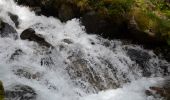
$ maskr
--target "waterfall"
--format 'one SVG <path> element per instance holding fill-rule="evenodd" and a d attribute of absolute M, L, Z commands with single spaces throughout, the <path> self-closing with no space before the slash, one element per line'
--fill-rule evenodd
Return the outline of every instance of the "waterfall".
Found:
<path fill-rule="evenodd" d="M 0 37 L 0 79 L 3 83 L 6 91 L 12 91 L 14 86 L 22 84 L 31 87 L 35 91 L 34 95 L 36 95 L 36 100 L 156 100 L 156 98 L 145 95 L 145 90 L 162 79 L 161 77 L 165 75 L 169 75 L 169 68 L 170 64 L 165 60 L 161 59 L 150 50 L 143 49 L 141 46 L 129 44 L 125 41 L 117 40 L 108 40 L 96 35 L 92 35 L 87 34 L 79 19 L 73 19 L 63 23 L 59 20 L 53 17 L 37 16 L 34 12 L 29 10 L 29 7 L 19 6 L 12 0 L 0 0 L 0 19 L 4 22 L 12 26 L 16 31 L 18 37 L 17 39 L 13 38 L 15 36 Z M 54 47 L 46 49 L 41 47 L 39 44 L 33 41 L 25 40 L 20 39 L 20 35 L 24 30 L 30 28 L 35 30 L 37 34 L 41 35 L 47 42 Z M 9 13 L 13 14 L 18 16 L 19 26 L 17 27 L 11 18 Z M 22 99 L 22 97 L 17 97 L 12 99 L 7 98 L 7 100 L 35 100 L 33 99 Z"/>

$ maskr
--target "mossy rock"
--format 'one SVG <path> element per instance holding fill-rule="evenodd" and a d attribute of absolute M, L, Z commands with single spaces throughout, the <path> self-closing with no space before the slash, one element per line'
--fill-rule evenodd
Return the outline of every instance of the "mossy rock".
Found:
<path fill-rule="evenodd" d="M 0 100 L 4 100 L 4 91 L 3 84 L 0 80 Z"/>

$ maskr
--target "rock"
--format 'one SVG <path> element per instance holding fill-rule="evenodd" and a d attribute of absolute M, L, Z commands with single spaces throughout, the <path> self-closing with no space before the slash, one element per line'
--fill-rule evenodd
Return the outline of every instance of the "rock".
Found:
<path fill-rule="evenodd" d="M 160 57 L 168 61 L 169 63 L 170 61 L 170 46 L 161 46 L 159 47 L 154 48 L 153 52 L 154 50 L 154 54 L 155 53 L 158 55 L 162 56 Z"/>
<path fill-rule="evenodd" d="M 129 18 L 128 29 L 128 38 L 129 38 L 135 42 L 142 44 L 146 44 L 147 46 L 147 44 L 156 46 L 159 45 L 157 46 L 164 44 L 166 44 L 166 41 L 161 39 L 161 38 L 154 35 L 156 34 L 151 31 L 147 31 L 149 32 L 143 30 L 139 28 L 137 23 L 134 18 L 133 16 L 130 20 Z"/>
<path fill-rule="evenodd" d="M 11 55 L 10 60 L 14 60 L 18 59 L 19 55 L 21 55 L 25 53 L 20 49 L 16 49 L 18 50 L 14 50 L 16 51 Z"/>
<path fill-rule="evenodd" d="M 4 100 L 36 100 L 37 94 L 35 90 L 29 86 L 25 85 L 20 85 L 22 84 L 13 86 L 12 87 L 10 90 L 6 90 L 5 93 L 6 99 Z"/>
<path fill-rule="evenodd" d="M 127 56 L 128 54 L 131 59 L 132 60 L 136 62 L 138 65 L 139 63 L 139 65 L 143 71 L 143 75 L 146 76 L 150 76 L 151 74 L 149 67 L 147 64 L 147 60 L 148 62 L 150 58 L 151 60 L 151 56 L 149 55 L 150 54 L 144 51 L 134 49 L 128 48 L 127 51 Z"/>
<path fill-rule="evenodd" d="M 58 14 L 58 18 L 62 21 L 65 22 L 75 17 L 76 15 L 74 12 L 73 7 L 72 7 L 69 5 L 64 4 L 60 6 L 62 7 L 59 8 Z"/>
<path fill-rule="evenodd" d="M 123 23 L 124 19 L 121 19 L 123 20 L 119 22 L 118 20 L 114 22 L 111 17 L 107 16 L 107 17 L 101 15 L 94 11 L 91 11 L 83 15 L 81 20 L 83 25 L 85 26 L 87 32 L 90 33 L 97 34 L 102 36 L 106 38 L 112 39 L 116 38 L 123 37 L 126 35 L 122 33 L 124 32 L 123 31 L 127 30 L 126 29 L 126 24 Z"/>
<path fill-rule="evenodd" d="M 4 90 L 3 83 L 0 81 L 0 100 L 4 100 L 4 95 L 5 97 Z"/>
<path fill-rule="evenodd" d="M 50 57 L 47 57 L 41 58 L 41 63 L 40 61 L 41 65 L 42 66 L 46 66 L 50 67 L 51 65 L 55 65 L 53 60 L 52 57 L 48 56 Z"/>
<path fill-rule="evenodd" d="M 160 80 L 157 85 L 149 87 L 149 89 L 145 91 L 146 95 L 156 97 L 158 97 L 161 96 L 159 97 L 164 99 L 162 100 L 170 100 L 170 77 L 165 77 L 163 81 L 160 82 Z"/>
<path fill-rule="evenodd" d="M 41 15 L 42 10 L 41 9 L 40 7 L 32 7 L 30 8 L 32 12 L 33 11 L 36 13 L 34 14 Z"/>
<path fill-rule="evenodd" d="M 13 22 L 14 22 L 15 25 L 18 29 L 19 23 L 19 19 L 17 15 L 10 13 L 8 13 L 8 14 Z"/>
<path fill-rule="evenodd" d="M 36 34 L 37 33 L 33 30 L 35 29 L 29 28 L 25 30 L 21 33 L 20 38 L 24 40 L 26 40 L 33 41 L 37 43 L 41 46 L 42 46 L 49 48 L 53 46 L 47 42 L 46 41 L 44 38 Z"/>
<path fill-rule="evenodd" d="M 21 0 L 15 0 L 15 2 L 18 2 L 16 3 L 29 6 L 33 7 L 31 6 L 36 6 L 41 4 L 42 0 L 23 0 L 25 1 Z"/>
<path fill-rule="evenodd" d="M 123 80 L 121 79 L 117 79 L 116 75 L 117 71 L 110 63 L 109 61 L 102 62 L 108 67 L 101 69 L 103 70 L 99 69 L 102 67 L 99 65 L 93 65 L 95 62 L 85 59 L 80 56 L 82 54 L 78 53 L 80 54 L 76 56 L 76 54 L 72 56 L 69 57 L 70 63 L 68 67 L 65 69 L 67 70 L 70 77 L 73 81 L 75 84 L 75 85 L 80 87 L 87 92 L 91 91 L 96 92 L 103 90 L 116 88 L 120 87 L 120 81 L 123 82 L 128 82 L 126 76 Z M 98 67 L 96 68 L 92 67 L 94 66 Z M 124 74 L 123 72 L 122 74 Z"/>
<path fill-rule="evenodd" d="M 17 38 L 18 40 L 18 34 L 16 30 L 10 25 L 9 24 L 4 22 L 0 20 L 0 35 L 2 38 L 5 37 L 11 37 L 16 40 Z"/>
<path fill-rule="evenodd" d="M 34 72 L 34 73 L 28 69 L 24 68 L 21 68 L 13 70 L 14 74 L 20 77 L 23 77 L 27 79 L 34 79 L 38 80 L 43 76 L 42 73 L 38 72 Z"/>
<path fill-rule="evenodd" d="M 72 44 L 74 42 L 72 40 L 68 39 L 63 39 L 62 41 L 68 44 Z"/>

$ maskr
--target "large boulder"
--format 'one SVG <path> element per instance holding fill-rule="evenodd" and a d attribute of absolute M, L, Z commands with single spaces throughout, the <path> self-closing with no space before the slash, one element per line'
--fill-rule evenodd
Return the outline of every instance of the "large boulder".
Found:
<path fill-rule="evenodd" d="M 116 38 L 125 37 L 126 33 L 125 35 L 124 32 L 127 31 L 126 28 L 126 24 L 125 19 L 122 18 L 113 20 L 111 16 L 104 16 L 100 14 L 99 13 L 94 11 L 89 11 L 91 12 L 88 12 L 83 15 L 81 20 L 83 25 L 84 25 L 87 32 L 90 33 L 97 34 L 103 36 L 103 37 L 111 39 Z"/>
<path fill-rule="evenodd" d="M 130 38 L 134 41 L 132 42 L 142 43 L 140 44 L 144 44 L 148 45 L 146 44 L 153 45 L 159 45 L 166 44 L 166 41 L 164 40 L 160 37 L 156 36 L 154 32 L 153 33 L 151 29 L 147 31 L 141 29 L 138 24 L 140 24 L 135 21 L 134 17 L 133 17 L 131 18 L 130 18 L 127 27 L 128 25 L 127 30 L 129 31 L 127 31 L 129 35 L 128 38 Z"/>
<path fill-rule="evenodd" d="M 0 81 L 0 100 L 4 100 L 4 95 L 5 97 L 4 90 L 3 83 Z"/>
<path fill-rule="evenodd" d="M 37 34 L 36 33 L 34 29 L 30 28 L 29 28 L 25 30 L 21 33 L 20 38 L 24 40 L 26 40 L 33 41 L 37 43 L 41 46 L 48 47 L 46 48 L 52 47 L 52 45 L 46 41 L 43 37 Z"/>
<path fill-rule="evenodd" d="M 0 21 L 0 37 L 3 37 L 1 38 L 6 37 L 10 37 L 14 39 L 18 39 L 18 34 L 16 30 L 10 25 L 9 24 L 4 22 L 1 20 Z"/>
<path fill-rule="evenodd" d="M 25 85 L 14 85 L 16 86 L 12 86 L 10 90 L 6 90 L 5 92 L 5 96 L 6 96 L 5 100 L 36 100 L 37 94 L 35 90 L 29 86 Z"/>

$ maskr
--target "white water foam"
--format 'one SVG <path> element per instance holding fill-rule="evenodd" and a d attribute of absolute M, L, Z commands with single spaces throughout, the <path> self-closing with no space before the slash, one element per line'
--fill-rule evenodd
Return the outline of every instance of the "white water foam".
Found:
<path fill-rule="evenodd" d="M 18 40 L 14 40 L 10 38 L 0 38 L 0 80 L 2 80 L 6 90 L 13 84 L 24 84 L 30 86 L 35 90 L 38 95 L 37 100 L 152 100 L 152 97 L 147 97 L 144 93 L 147 88 L 157 83 L 161 78 L 142 78 L 142 72 L 138 68 L 139 65 L 134 61 L 131 60 L 124 49 L 124 47 L 128 46 L 129 48 L 133 48 L 142 50 L 142 48 L 137 46 L 123 45 L 122 42 L 117 40 L 111 41 L 103 39 L 95 35 L 88 35 L 85 31 L 84 27 L 80 24 L 79 19 L 73 19 L 65 23 L 61 23 L 58 19 L 51 17 L 40 16 L 36 16 L 35 13 L 30 11 L 28 7 L 22 7 L 15 4 L 13 0 L 0 0 L 0 17 L 3 21 L 8 23 L 14 27 L 16 26 L 12 21 L 8 15 L 8 12 L 18 15 L 20 24 L 16 29 L 19 34 L 24 30 L 30 27 L 34 29 L 37 33 L 42 35 L 45 39 L 47 41 L 55 47 L 54 52 L 50 55 L 55 63 L 49 67 L 40 65 L 41 58 L 46 57 L 41 50 L 37 43 L 19 39 Z M 107 80 L 103 79 L 105 74 L 116 82 L 121 84 L 122 88 L 115 89 L 106 91 L 102 91 L 97 94 L 91 94 L 96 91 L 89 84 L 89 83 L 78 78 L 77 80 L 81 80 L 84 85 L 90 88 L 88 93 L 80 87 L 75 85 L 69 77 L 69 75 L 65 69 L 69 66 L 63 62 L 71 63 L 68 58 L 74 54 L 80 56 L 81 54 L 81 58 L 89 61 L 89 66 L 93 66 L 93 70 L 95 70 L 95 73 L 100 76 L 102 81 L 104 81 L 100 83 L 106 86 Z M 41 76 L 36 79 L 28 79 L 24 77 L 20 77 L 14 74 L 15 69 L 23 69 L 33 74 L 38 72 Z M 159 65 L 160 60 L 156 57 L 148 61 L 150 65 L 153 73 L 152 77 L 161 76 L 161 69 L 153 69 Z M 17 49 L 22 49 L 23 54 L 13 61 L 9 61 L 11 56 Z M 117 69 L 115 76 L 109 68 L 106 72 L 106 67 L 110 67 L 101 61 L 109 61 L 111 65 Z M 63 43 L 63 39 L 68 39 L 73 43 L 71 44 Z M 110 43 L 110 46 L 107 47 L 103 45 L 104 41 Z M 132 83 L 124 84 L 124 81 L 127 79 L 133 82 Z M 149 52 L 150 55 L 154 56 L 153 52 L 145 50 L 143 51 Z M 64 50 L 60 50 L 60 46 L 64 46 Z M 167 64 L 166 60 L 161 63 Z M 125 78 L 123 74 L 126 74 Z M 94 41 L 95 45 L 92 44 Z M 118 79 L 115 78 L 118 77 Z"/>

